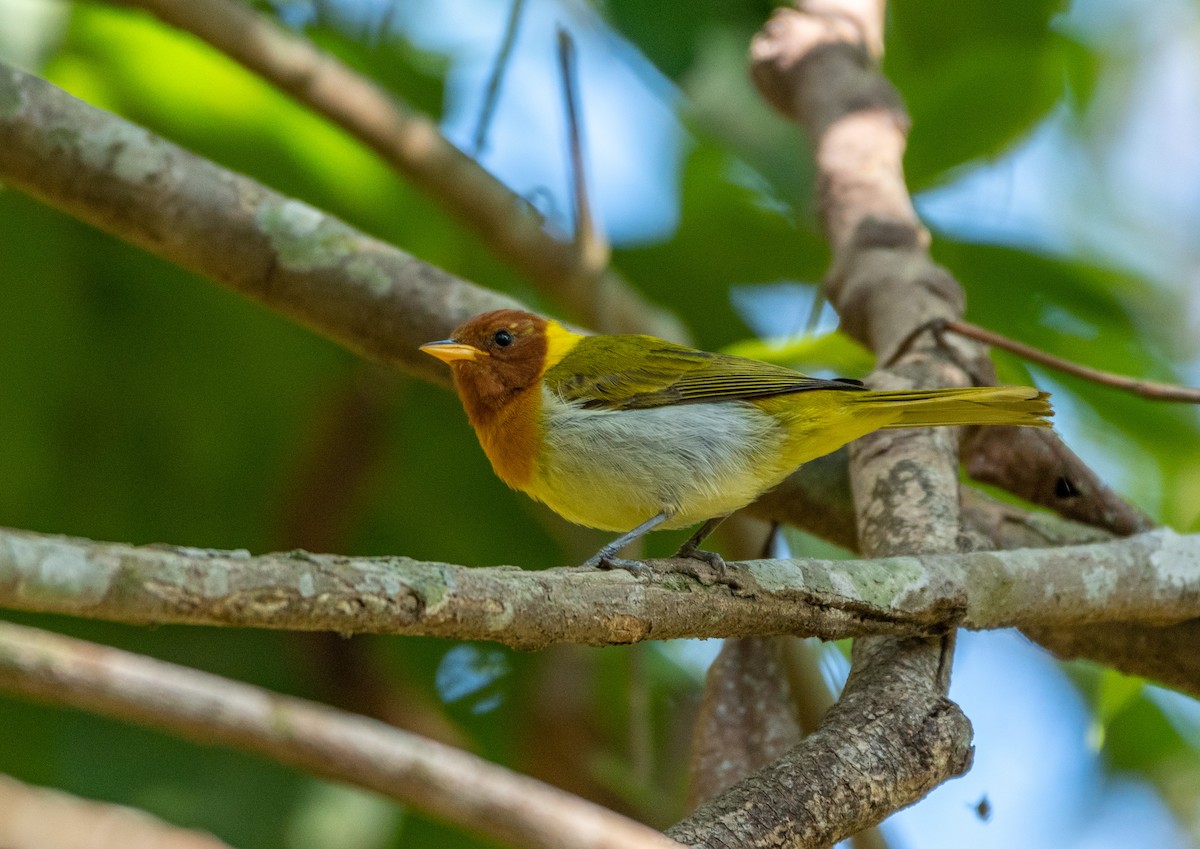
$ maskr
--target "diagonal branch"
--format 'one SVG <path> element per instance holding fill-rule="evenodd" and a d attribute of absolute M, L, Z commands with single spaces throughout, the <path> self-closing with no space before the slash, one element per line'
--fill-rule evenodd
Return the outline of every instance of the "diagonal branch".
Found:
<path fill-rule="evenodd" d="M 961 774 L 971 765 L 970 724 L 953 704 L 921 683 L 936 674 L 937 656 L 920 650 L 923 641 L 855 641 L 853 671 L 837 704 L 830 710 L 819 729 L 770 766 L 750 776 L 667 831 L 668 835 L 689 846 L 722 849 L 735 846 L 824 847 L 879 821 L 879 810 L 901 799 L 916 799 L 934 789 L 944 774 Z M 920 751 L 924 757 L 915 760 L 911 752 Z"/>
<path fill-rule="evenodd" d="M 916 218 L 901 170 L 908 122 L 898 95 L 874 65 L 882 48 L 884 0 L 812 0 L 800 9 L 778 9 L 751 45 L 752 70 L 763 96 L 806 130 L 814 147 L 823 221 L 835 256 L 826 289 L 847 330 L 873 347 L 879 361 L 899 364 L 871 378 L 876 388 L 894 389 L 967 384 L 971 372 L 940 351 L 900 349 L 901 336 L 937 317 L 954 317 L 963 307 L 955 282 L 928 274 L 928 234 Z M 772 765 L 753 774 L 672 829 L 670 834 L 693 845 L 828 846 L 880 820 L 969 768 L 972 755 L 970 722 L 944 697 L 949 681 L 949 641 L 867 638 L 856 641 L 850 682 L 819 728 Z M 857 514 L 857 541 L 867 555 L 958 551 L 959 517 L 956 446 L 950 433 L 928 430 L 877 434 L 851 445 L 851 482 Z M 983 352 L 964 348 L 958 354 L 978 362 Z"/>
<path fill-rule="evenodd" d="M 222 168 L 120 118 L 86 104 L 45 81 L 0 64 L 0 180 L 90 224 L 257 301 L 333 339 L 365 357 L 401 368 L 432 381 L 446 383 L 445 370 L 417 351 L 419 344 L 447 334 L 456 324 L 479 312 L 516 305 L 511 299 L 476 286 L 360 232 L 298 200 L 283 196 L 248 178 Z"/>
<path fill-rule="evenodd" d="M 492 117 L 499 101 L 504 77 L 510 62 L 521 20 L 525 0 L 512 0 L 503 38 L 485 88 L 483 104 L 473 136 L 472 155 L 477 158 L 485 149 Z"/>
<path fill-rule="evenodd" d="M 992 382 L 995 370 L 981 347 L 957 336 L 938 341 L 932 327 L 961 317 L 965 302 L 961 287 L 945 269 L 934 264 L 927 253 L 929 234 L 916 217 L 903 178 L 902 162 L 909 120 L 899 95 L 875 68 L 875 34 L 881 31 L 883 0 L 820 0 L 805 5 L 811 14 L 780 8 L 768 23 L 753 46 L 752 71 L 760 92 L 774 107 L 803 126 L 815 145 L 821 217 L 836 256 L 824 287 L 842 319 L 842 329 L 874 351 L 880 363 L 921 362 L 929 357 L 953 369 L 932 383 L 922 376 L 923 385 Z M 973 475 L 1079 521 L 1098 524 L 1122 535 L 1150 528 L 1149 518 L 1118 497 L 1050 430 L 982 428 L 968 448 L 967 466 Z"/>
<path fill-rule="evenodd" d="M 580 321 L 606 332 L 647 332 L 669 338 L 684 339 L 686 330 L 669 312 L 648 302 L 614 272 L 590 266 L 575 244 L 552 237 L 532 208 L 472 159 L 446 140 L 429 117 L 408 107 L 316 46 L 235 0 L 117 0 L 124 5 L 143 8 L 169 24 L 191 33 L 354 135 L 481 238 L 495 254 L 523 273 Z"/>
<path fill-rule="evenodd" d="M 1196 404 L 1200 402 L 1200 388 L 1189 387 L 1130 377 L 1094 368 L 1065 359 L 982 327 L 960 320 L 946 321 L 943 329 L 974 339 L 995 348 L 1000 348 L 1023 358 L 1068 374 L 1106 386 L 1122 390 L 1150 399 Z"/>
<path fill-rule="evenodd" d="M 411 734 L 384 723 L 128 652 L 9 623 L 0 623 L 0 689 L 149 726 L 206 743 L 214 742 L 263 755 L 312 773 L 372 790 L 498 840 L 538 849 L 678 849 L 677 845 L 654 830 L 587 801 L 454 748 Z"/>

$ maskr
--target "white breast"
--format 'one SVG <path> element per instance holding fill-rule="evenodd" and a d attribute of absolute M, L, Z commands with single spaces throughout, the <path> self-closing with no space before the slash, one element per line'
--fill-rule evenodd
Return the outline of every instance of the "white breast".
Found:
<path fill-rule="evenodd" d="M 526 490 L 572 522 L 606 530 L 626 531 L 663 510 L 673 514 L 664 528 L 682 527 L 738 509 L 784 478 L 793 469 L 780 465 L 783 434 L 776 421 L 751 404 L 696 403 L 626 411 L 588 410 L 545 392 L 544 442 L 535 477 Z"/>

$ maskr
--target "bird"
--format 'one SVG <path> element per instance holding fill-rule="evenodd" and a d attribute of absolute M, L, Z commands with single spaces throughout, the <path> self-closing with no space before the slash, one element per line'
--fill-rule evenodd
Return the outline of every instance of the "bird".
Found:
<path fill-rule="evenodd" d="M 722 574 L 726 564 L 718 554 L 698 546 L 724 518 L 780 483 L 799 466 L 878 429 L 962 425 L 1011 425 L 1050 427 L 1048 393 L 1029 387 L 981 387 L 873 392 L 857 380 L 816 378 L 764 361 L 699 350 L 646 335 L 584 335 L 546 317 L 515 309 L 501 309 L 471 317 L 446 339 L 423 344 L 420 350 L 450 365 L 454 386 L 479 441 L 497 476 L 573 523 L 622 534 L 580 565 L 645 573 L 646 563 L 617 556 L 621 549 L 651 531 L 700 525 L 674 557 L 705 561 Z"/>

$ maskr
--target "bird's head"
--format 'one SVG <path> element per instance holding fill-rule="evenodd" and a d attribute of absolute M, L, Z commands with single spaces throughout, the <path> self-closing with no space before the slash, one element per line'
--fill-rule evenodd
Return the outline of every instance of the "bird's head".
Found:
<path fill-rule="evenodd" d="M 523 391 L 538 384 L 548 366 L 561 357 L 558 351 L 569 338 L 581 338 L 556 323 L 527 312 L 508 309 L 494 311 L 475 316 L 454 330 L 450 338 L 422 345 L 419 349 L 451 365 L 457 391 L 472 421 L 477 422 L 488 418 Z"/>

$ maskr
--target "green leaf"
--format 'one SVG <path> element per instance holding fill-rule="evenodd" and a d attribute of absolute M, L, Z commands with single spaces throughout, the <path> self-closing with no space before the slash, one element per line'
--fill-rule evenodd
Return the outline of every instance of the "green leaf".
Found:
<path fill-rule="evenodd" d="M 793 368 L 806 373 L 826 368 L 847 376 L 860 376 L 869 373 L 874 366 L 874 356 L 857 342 L 839 331 L 781 340 L 746 339 L 727 346 L 723 349 L 724 353 L 761 360 Z"/>
<path fill-rule="evenodd" d="M 679 79 L 693 64 L 706 36 L 715 29 L 726 29 L 740 33 L 744 44 L 748 45 L 750 36 L 765 22 L 775 4 L 766 0 L 705 0 L 684 4 L 654 4 L 630 0 L 609 0 L 604 4 L 609 22 L 620 32 L 629 39 L 668 77 Z"/>
<path fill-rule="evenodd" d="M 1072 96 L 1078 101 L 1090 94 L 1089 80 L 1095 69 L 1083 46 L 1056 31 L 1053 21 L 1064 5 L 1058 2 L 990 3 L 974 0 L 951 4 L 929 1 L 889 5 L 884 71 L 904 97 L 913 120 L 905 166 L 911 187 L 917 190 L 943 179 L 948 171 L 974 159 L 995 155 L 1047 115 L 1066 95 L 1068 78 L 1072 83 Z"/>

